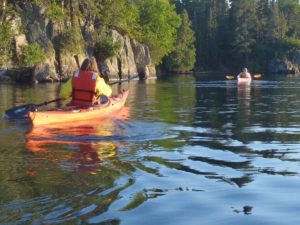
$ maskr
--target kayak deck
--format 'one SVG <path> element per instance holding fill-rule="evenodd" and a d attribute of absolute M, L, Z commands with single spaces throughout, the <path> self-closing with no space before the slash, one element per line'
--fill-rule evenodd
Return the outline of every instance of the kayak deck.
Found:
<path fill-rule="evenodd" d="M 52 124 L 67 123 L 85 120 L 89 120 L 112 116 L 120 110 L 124 105 L 128 96 L 129 91 L 127 90 L 114 97 L 110 97 L 108 102 L 102 105 L 96 105 L 80 107 L 78 106 L 72 106 L 61 109 L 54 110 L 48 111 L 39 111 L 29 112 L 28 116 L 33 126 L 48 125 Z"/>

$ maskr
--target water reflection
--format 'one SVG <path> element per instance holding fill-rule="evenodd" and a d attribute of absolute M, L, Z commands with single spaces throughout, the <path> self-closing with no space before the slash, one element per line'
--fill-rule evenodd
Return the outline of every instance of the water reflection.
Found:
<path fill-rule="evenodd" d="M 61 160 L 68 161 L 68 166 L 64 163 L 64 167 L 69 167 L 74 166 L 73 171 L 85 171 L 94 173 L 99 170 L 104 160 L 110 159 L 108 160 L 116 161 L 117 157 L 117 149 L 119 144 L 112 141 L 99 141 L 99 137 L 103 140 L 107 137 L 110 137 L 114 135 L 120 135 L 121 129 L 115 130 L 121 120 L 125 120 L 129 118 L 129 114 L 130 112 L 128 107 L 124 107 L 114 119 L 97 120 L 81 121 L 74 124 L 70 123 L 64 123 L 59 126 L 53 125 L 34 127 L 27 133 L 27 140 L 25 145 L 26 149 L 34 154 L 39 154 L 39 158 L 41 154 L 46 156 L 49 152 L 54 160 Z M 67 147 L 67 151 L 55 150 L 60 146 Z M 55 153 L 59 154 L 56 156 L 53 154 Z M 66 154 L 62 154 L 64 151 Z"/>
<path fill-rule="evenodd" d="M 251 113 L 249 109 L 251 98 L 251 85 L 246 83 L 243 84 L 239 84 L 238 87 L 238 97 L 239 107 L 242 109 L 238 111 L 240 112 L 243 111 L 244 113 L 245 114 L 240 116 L 242 117 L 245 116 L 245 117 L 250 115 L 250 113 Z"/>
<path fill-rule="evenodd" d="M 257 146 L 262 147 L 264 142 L 268 139 L 273 141 L 277 139 L 274 135 L 270 136 L 265 133 L 259 133 L 259 130 L 254 129 L 250 132 L 245 128 L 258 121 L 264 123 L 264 120 L 257 119 L 256 113 L 260 109 L 256 102 L 261 102 L 262 94 L 261 81 L 255 81 L 251 84 L 243 85 L 237 85 L 236 81 L 216 82 L 201 83 L 200 89 L 197 89 L 197 96 L 198 100 L 195 109 L 205 109 L 196 111 L 195 120 L 192 127 L 187 126 L 184 133 L 189 132 L 191 134 L 181 134 L 188 137 L 189 145 L 195 146 L 199 146 L 201 150 L 198 154 L 192 152 L 188 159 L 200 163 L 195 167 L 206 164 L 210 166 L 211 170 L 206 172 L 201 171 L 190 168 L 184 170 L 192 173 L 201 174 L 208 178 L 218 179 L 229 184 L 233 184 L 242 187 L 254 181 L 254 177 L 257 172 L 265 174 L 282 175 L 286 176 L 299 174 L 294 170 L 286 170 L 272 166 L 256 166 L 256 160 L 261 157 L 268 157 L 268 159 L 279 158 L 282 160 L 286 160 L 282 154 L 282 151 L 276 149 L 257 149 Z M 233 169 L 242 173 L 238 176 L 224 173 L 220 168 Z M 291 154 L 296 153 L 283 146 L 286 154 Z M 201 155 L 206 148 L 211 149 L 210 154 Z M 230 152 L 229 156 L 220 153 L 220 151 Z M 226 95 L 222 95 L 222 88 L 226 88 Z M 212 98 L 218 102 L 208 100 Z M 232 161 L 232 157 L 236 158 L 236 161 Z M 219 96 L 213 97 L 211 93 Z M 272 146 L 265 144 L 266 148 Z M 217 82 L 219 86 L 211 86 L 216 84 Z M 182 161 L 188 163 L 187 159 Z M 183 168 L 181 167 L 175 166 L 175 168 Z M 279 143 L 277 141 L 277 149 Z"/>
<path fill-rule="evenodd" d="M 113 223 L 121 222 L 117 219 L 104 219 L 102 214 L 108 211 L 111 204 L 120 198 L 120 193 L 135 184 L 135 180 L 130 177 L 137 169 L 150 174 L 159 175 L 159 171 L 140 162 L 135 159 L 133 152 L 126 152 L 128 141 L 133 141 L 142 143 L 145 141 L 157 140 L 169 138 L 175 138 L 174 132 L 168 132 L 168 126 L 161 124 L 157 124 L 141 123 L 137 121 L 129 122 L 130 110 L 128 107 L 124 107 L 117 116 L 112 119 L 108 119 L 86 123 L 66 124 L 58 126 L 33 127 L 27 134 L 25 146 L 31 157 L 31 164 L 27 170 L 25 176 L 33 180 L 40 180 L 54 187 L 60 184 L 60 189 L 66 189 L 72 193 L 78 193 L 82 198 L 80 204 L 86 206 L 86 208 L 78 210 L 71 206 L 77 205 L 79 200 L 77 197 L 72 199 L 69 203 L 61 206 L 54 205 L 44 217 L 39 221 L 45 223 L 64 222 L 81 217 L 89 217 L 90 222 L 96 221 L 98 223 L 106 222 Z M 148 199 L 155 198 L 154 194 L 147 192 L 138 192 L 132 201 L 131 199 L 118 209 L 124 211 L 132 210 Z M 83 197 L 94 187 L 96 189 L 90 197 Z M 134 157 L 131 161 L 130 153 Z M 69 177 L 63 182 L 64 177 Z M 118 180 L 124 180 L 119 184 Z M 52 194 L 58 190 L 53 190 Z M 120 154 L 120 147 L 122 150 Z"/>
<path fill-rule="evenodd" d="M 280 224 L 294 224 L 299 209 L 297 199 L 300 189 L 299 180 L 300 100 L 299 81 L 253 80 L 250 86 L 242 87 L 235 82 L 207 76 L 174 76 L 163 79 L 125 84 L 131 91 L 127 104 L 131 108 L 126 118 L 120 118 L 88 124 L 33 129 L 24 136 L 24 129 L 20 130 L 10 122 L 1 124 L 4 129 L 0 136 L 6 142 L 1 144 L 0 174 L 1 180 L 0 221 L 6 223 L 49 223 L 139 224 L 145 223 L 158 224 L 163 222 L 175 224 L 192 224 L 200 219 L 209 224 L 217 224 L 221 221 L 227 224 L 271 224 L 276 220 Z M 286 218 L 292 218 L 292 222 L 286 222 Z M 52 94 L 49 98 L 56 97 L 52 89 Z M 273 213 L 280 210 L 280 214 Z"/>
<path fill-rule="evenodd" d="M 124 144 L 111 141 L 100 141 L 93 137 L 110 137 L 114 135 L 121 135 L 122 129 L 116 129 L 122 121 L 128 119 L 130 115 L 129 108 L 125 107 L 119 114 L 118 118 L 96 121 L 90 124 L 79 123 L 75 124 L 66 124 L 58 126 L 34 127 L 27 133 L 26 138 L 25 147 L 28 152 L 28 163 L 26 168 L 18 178 L 8 181 L 15 183 L 18 187 L 24 184 L 36 192 L 36 199 L 8 204 L 1 208 L 1 215 L 7 215 L 0 220 L 7 221 L 16 216 L 16 206 L 21 210 L 35 212 L 34 214 L 25 214 L 15 222 L 19 223 L 33 221 L 36 223 L 64 223 L 79 217 L 99 215 L 108 210 L 110 205 L 119 197 L 119 193 L 123 190 L 134 184 L 134 180 L 125 176 L 133 173 L 135 169 L 132 165 L 125 160 L 119 158 L 118 153 L 118 148 Z M 113 224 L 119 224 L 119 219 L 109 221 Z M 121 177 L 123 181 L 117 182 Z M 46 198 L 37 196 L 48 196 Z M 40 214 L 44 216 L 37 216 Z"/>

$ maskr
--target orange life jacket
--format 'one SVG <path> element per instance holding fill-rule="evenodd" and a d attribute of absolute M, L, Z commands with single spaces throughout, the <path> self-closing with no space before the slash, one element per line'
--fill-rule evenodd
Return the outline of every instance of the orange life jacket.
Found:
<path fill-rule="evenodd" d="M 88 71 L 75 71 L 72 78 L 72 104 L 86 105 L 90 105 L 94 103 L 97 97 L 96 90 L 97 79 L 98 75 L 96 72 Z"/>

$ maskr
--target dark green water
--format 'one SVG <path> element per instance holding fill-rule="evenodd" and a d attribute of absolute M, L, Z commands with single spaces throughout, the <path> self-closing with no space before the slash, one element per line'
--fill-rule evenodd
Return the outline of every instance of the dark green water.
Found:
<path fill-rule="evenodd" d="M 175 225 L 214 224 L 242 225 L 249 224 L 270 224 L 274 225 L 299 224 L 300 168 L 300 79 L 283 76 L 276 79 L 261 78 L 252 82 L 250 87 L 238 87 L 235 81 L 226 81 L 223 77 L 203 75 L 195 76 L 186 75 L 142 82 L 134 81 L 122 85 L 122 89 L 130 89 L 130 94 L 126 106 L 118 118 L 105 120 L 95 124 L 67 127 L 59 126 L 55 128 L 38 131 L 30 127 L 27 122 L 0 120 L 0 224 L 114 224 L 139 225 L 170 224 Z M 58 86 L 54 84 L 20 87 L 0 83 L 0 114 L 6 109 L 24 103 L 38 103 L 56 98 Z"/>

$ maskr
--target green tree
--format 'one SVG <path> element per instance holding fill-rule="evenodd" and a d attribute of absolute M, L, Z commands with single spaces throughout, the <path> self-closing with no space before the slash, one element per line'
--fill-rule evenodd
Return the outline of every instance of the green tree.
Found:
<path fill-rule="evenodd" d="M 61 31 L 62 29 L 63 23 L 67 18 L 67 13 L 66 9 L 62 7 L 56 3 L 54 3 L 47 9 L 46 13 L 46 17 L 50 19 L 55 23 L 58 23 L 60 28 Z"/>
<path fill-rule="evenodd" d="M 21 53 L 21 55 L 19 63 L 22 66 L 31 66 L 29 67 L 36 65 L 36 64 L 44 61 L 46 57 L 45 54 L 45 50 L 36 42 L 35 42 L 21 48 L 22 55 Z"/>
<path fill-rule="evenodd" d="M 0 66 L 4 65 L 11 59 L 12 55 L 12 38 L 13 33 L 12 29 L 10 25 L 6 23 L 2 23 L 4 24 L 0 24 Z"/>
<path fill-rule="evenodd" d="M 71 27 L 65 30 L 61 33 L 60 40 L 60 51 L 65 54 L 77 55 L 81 53 L 84 48 L 85 44 L 81 33 L 78 27 L 76 25 L 75 27 Z"/>
<path fill-rule="evenodd" d="M 259 0 L 257 3 L 257 15 L 258 21 L 257 25 L 258 25 L 257 29 L 256 38 L 259 40 L 264 40 L 266 37 L 267 30 L 267 26 L 269 11 L 269 0 Z"/>
<path fill-rule="evenodd" d="M 205 45 L 206 59 L 205 61 L 209 68 L 218 68 L 220 64 L 224 64 L 223 63 L 221 58 L 224 52 L 220 49 L 226 49 L 226 41 L 228 37 L 226 22 L 228 17 L 227 15 L 228 11 L 228 6 L 226 0 L 212 0 L 210 1 L 206 1 L 206 19 L 207 17 L 205 32 L 202 34 L 205 38 Z"/>
<path fill-rule="evenodd" d="M 197 66 L 200 67 L 206 67 L 206 64 L 208 56 L 206 55 L 208 51 L 207 50 L 207 45 L 206 41 L 209 40 L 205 37 L 206 33 L 206 31 L 207 23 L 204 21 L 207 21 L 206 8 L 206 4 L 205 6 L 206 1 L 202 0 L 196 1 L 192 1 L 184 0 L 182 1 L 178 1 L 178 3 L 176 3 L 182 5 L 177 7 L 178 8 L 185 8 L 188 12 L 190 16 L 190 18 L 192 22 L 192 27 L 195 33 L 196 41 L 195 40 Z"/>
<path fill-rule="evenodd" d="M 281 10 L 280 10 L 278 2 L 274 0 L 272 0 L 270 4 L 270 11 L 267 26 L 267 39 L 270 41 L 275 42 L 281 40 L 286 36 L 287 28 L 287 23 Z"/>
<path fill-rule="evenodd" d="M 279 6 L 286 20 L 288 28 L 287 33 L 287 34 L 289 37 L 300 38 L 300 2 L 297 0 L 278 0 Z"/>
<path fill-rule="evenodd" d="M 237 62 L 240 64 L 248 66 L 249 59 L 249 55 L 252 51 L 252 47 L 256 41 L 257 15 L 257 5 L 255 0 L 232 0 L 231 5 L 230 13 L 232 26 L 232 37 L 233 53 Z"/>
<path fill-rule="evenodd" d="M 177 29 L 180 25 L 180 16 L 176 13 L 175 6 L 170 4 L 168 0 L 159 0 L 161 1 L 153 0 L 137 0 L 138 8 L 139 6 L 140 23 L 142 31 L 142 36 L 140 40 L 148 45 L 150 49 L 150 52 L 153 62 L 157 64 L 161 62 L 162 57 L 168 54 L 174 49 L 174 45 L 176 40 L 176 33 Z"/>
<path fill-rule="evenodd" d="M 184 0 L 180 1 L 176 1 L 177 10 L 180 12 L 184 9 L 186 9 L 192 22 L 192 29 L 194 30 L 196 39 L 195 43 L 196 49 L 197 62 L 197 66 L 203 68 L 214 68 L 221 67 L 227 57 L 223 57 L 223 55 L 227 55 L 227 49 L 229 49 L 228 32 L 228 4 L 226 0 Z"/>
<path fill-rule="evenodd" d="M 98 10 L 97 15 L 102 26 L 116 29 L 123 34 L 126 34 L 132 37 L 136 38 L 140 36 L 141 30 L 139 22 L 139 10 L 136 4 L 131 0 L 117 0 L 119 1 L 111 0 L 99 0 L 95 1 L 95 5 Z"/>
<path fill-rule="evenodd" d="M 196 59 L 194 41 L 195 43 L 195 36 L 193 31 L 191 28 L 191 23 L 189 19 L 188 14 L 186 10 L 184 10 L 181 16 L 182 18 L 182 22 L 177 32 L 177 37 L 175 45 L 175 49 L 172 53 L 168 55 L 166 61 L 166 65 L 168 70 L 183 71 L 187 71 L 193 69 L 195 64 Z"/>
<path fill-rule="evenodd" d="M 117 55 L 121 45 L 119 42 L 114 42 L 111 36 L 108 35 L 108 31 L 106 30 L 96 30 L 98 31 L 94 34 L 95 38 L 94 53 L 98 61 L 103 62 L 105 59 L 113 57 Z"/>

